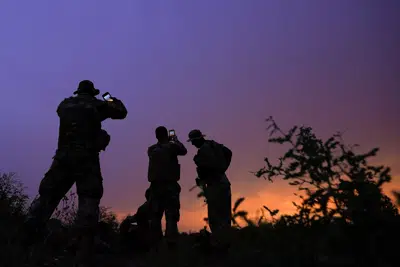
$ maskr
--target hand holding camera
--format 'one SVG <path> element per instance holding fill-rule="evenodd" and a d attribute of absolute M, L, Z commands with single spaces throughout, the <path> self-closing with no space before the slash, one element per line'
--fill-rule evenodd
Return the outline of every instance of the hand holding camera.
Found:
<path fill-rule="evenodd" d="M 170 131 L 169 129 L 169 137 L 170 141 L 176 141 L 177 139 L 176 133 L 175 130 L 171 129 Z"/>
<path fill-rule="evenodd" d="M 107 92 L 103 94 L 102 97 L 105 101 L 111 102 L 115 100 L 114 99 L 109 92 Z"/>
<path fill-rule="evenodd" d="M 113 103 L 111 102 L 113 102 L 117 104 L 118 103 L 122 101 L 117 98 L 112 96 L 111 95 L 109 92 L 107 92 L 102 95 L 104 101 L 109 102 Z"/>

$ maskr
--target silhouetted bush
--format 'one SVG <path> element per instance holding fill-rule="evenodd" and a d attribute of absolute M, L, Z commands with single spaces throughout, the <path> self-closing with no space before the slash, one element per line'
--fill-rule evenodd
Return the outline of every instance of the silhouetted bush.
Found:
<path fill-rule="evenodd" d="M 287 132 L 283 132 L 272 118 L 269 117 L 270 143 L 289 146 L 287 152 L 279 158 L 277 164 L 272 164 L 269 158 L 265 158 L 266 166 L 255 173 L 257 177 L 263 177 L 270 181 L 277 179 L 287 180 L 291 186 L 296 186 L 299 192 L 300 203 L 293 203 L 297 209 L 297 213 L 292 215 L 283 215 L 275 223 L 275 228 L 297 228 L 302 227 L 302 237 L 314 244 L 319 244 L 312 246 L 317 251 L 326 246 L 325 251 L 339 249 L 345 254 L 343 248 L 354 250 L 357 261 L 377 260 L 381 263 L 390 262 L 396 256 L 390 246 L 398 240 L 399 212 L 390 199 L 382 191 L 382 185 L 391 181 L 390 167 L 369 165 L 369 159 L 377 155 L 378 147 L 364 153 L 356 152 L 358 145 L 350 146 L 345 145 L 340 132 L 324 141 L 316 137 L 311 127 L 301 126 L 295 126 Z M 313 240 L 315 236 L 319 241 Z"/>
<path fill-rule="evenodd" d="M 74 222 L 76 217 L 77 211 L 77 198 L 76 193 L 75 193 L 71 191 L 66 195 L 65 195 L 61 201 L 61 202 L 54 212 L 52 216 L 52 218 L 54 218 L 60 220 L 64 226 L 69 226 L 73 225 Z"/>
<path fill-rule="evenodd" d="M 24 192 L 24 187 L 21 181 L 17 177 L 15 173 L 0 173 L 0 212 L 1 216 L 19 216 L 24 215 L 26 209 L 26 205 L 28 197 Z"/>

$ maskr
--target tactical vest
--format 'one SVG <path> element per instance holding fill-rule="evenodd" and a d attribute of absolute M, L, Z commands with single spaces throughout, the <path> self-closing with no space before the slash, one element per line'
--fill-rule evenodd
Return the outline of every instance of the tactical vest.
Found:
<path fill-rule="evenodd" d="M 65 149 L 75 151 L 98 152 L 97 144 L 96 144 L 98 136 L 101 131 L 101 118 L 96 105 L 96 99 L 86 96 L 79 96 L 66 98 L 58 107 L 57 112 L 60 119 L 58 147 L 60 149 Z"/>
<path fill-rule="evenodd" d="M 150 148 L 149 155 L 148 178 L 148 182 L 159 182 L 178 181 L 180 178 L 180 166 L 177 159 L 177 155 L 173 154 L 170 148 L 170 144 L 156 144 Z"/>

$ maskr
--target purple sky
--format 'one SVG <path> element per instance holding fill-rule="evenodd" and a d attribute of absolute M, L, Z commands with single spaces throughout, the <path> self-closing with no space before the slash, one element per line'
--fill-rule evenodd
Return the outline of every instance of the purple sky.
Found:
<path fill-rule="evenodd" d="M 41 178 L 49 166 L 56 147 L 58 129 L 57 106 L 62 99 L 71 95 L 81 79 L 92 79 L 98 88 L 123 100 L 129 111 L 126 121 L 107 121 L 103 126 L 112 136 L 110 147 L 101 155 L 105 192 L 102 203 L 122 214 L 135 210 L 144 199 L 143 193 L 147 186 L 147 147 L 155 142 L 154 130 L 159 124 L 175 129 L 183 141 L 191 129 L 199 128 L 210 137 L 225 144 L 233 150 L 234 158 L 229 172 L 234 196 L 248 196 L 248 205 L 255 209 L 263 204 L 287 209 L 292 190 L 282 183 L 271 184 L 253 177 L 249 172 L 263 166 L 263 156 L 276 157 L 281 150 L 267 145 L 264 119 L 272 114 L 285 129 L 295 124 L 309 124 L 323 137 L 338 130 L 346 130 L 346 141 L 359 143 L 367 149 L 378 145 L 382 149 L 379 160 L 393 167 L 395 182 L 400 189 L 400 168 L 398 164 L 400 147 L 400 49 L 400 1 L 340 0 L 335 1 L 237 0 L 170 0 L 146 1 L 121 0 L 19 1 L 1 0 L 0 5 L 0 77 L 3 99 L 0 109 L 2 116 L 0 167 L 3 171 L 16 171 L 27 186 L 30 195 L 35 196 Z M 201 227 L 201 203 L 189 189 L 194 183 L 195 169 L 192 158 L 196 150 L 188 144 L 189 154 L 182 159 L 182 229 Z"/>

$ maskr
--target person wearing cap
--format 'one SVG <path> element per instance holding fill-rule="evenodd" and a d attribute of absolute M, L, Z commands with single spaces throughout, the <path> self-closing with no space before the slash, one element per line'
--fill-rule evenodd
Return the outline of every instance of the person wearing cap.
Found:
<path fill-rule="evenodd" d="M 225 173 L 231 163 L 232 154 L 231 150 L 213 140 L 206 140 L 204 135 L 200 130 L 196 129 L 190 132 L 188 142 L 191 142 L 198 150 L 193 159 L 197 167 L 196 169 L 198 176 L 195 183 L 199 186 L 202 186 L 205 194 L 208 210 L 208 221 L 213 237 L 214 245 L 224 247 L 227 245 L 227 238 L 228 232 L 231 227 L 231 185 Z"/>
<path fill-rule="evenodd" d="M 110 136 L 102 128 L 102 121 L 109 119 L 126 119 L 127 111 L 123 103 L 115 97 L 112 101 L 105 101 L 95 98 L 101 92 L 94 87 L 93 81 L 85 80 L 79 83 L 78 89 L 74 92 L 74 96 L 65 99 L 58 105 L 57 112 L 60 120 L 59 129 L 58 145 L 51 166 L 40 183 L 38 196 L 30 206 L 25 227 L 27 238 L 25 245 L 29 245 L 36 242 L 41 236 L 43 227 L 48 220 L 63 197 L 70 189 L 75 182 L 79 201 L 76 222 L 76 227 L 80 242 L 78 260 L 82 263 L 90 264 L 91 254 L 90 250 L 93 246 L 96 225 L 99 218 L 99 204 L 103 194 L 103 185 L 99 157 L 100 151 L 105 149 L 110 140 Z"/>
<path fill-rule="evenodd" d="M 165 233 L 166 240 L 169 248 L 175 248 L 176 243 L 176 239 L 178 235 L 178 223 L 180 219 L 180 196 L 181 188 L 179 184 L 180 176 L 180 166 L 178 156 L 186 156 L 187 150 L 183 144 L 179 141 L 177 137 L 169 137 L 168 130 L 163 126 L 156 127 L 155 134 L 157 139 L 157 143 L 149 147 L 147 152 L 149 157 L 148 176 L 148 181 L 150 182 L 151 194 L 151 211 L 152 215 L 151 224 L 152 232 L 154 236 L 153 240 L 156 245 L 163 235 L 159 235 L 161 228 L 161 223 L 164 213 L 166 222 Z"/>

